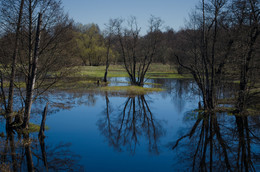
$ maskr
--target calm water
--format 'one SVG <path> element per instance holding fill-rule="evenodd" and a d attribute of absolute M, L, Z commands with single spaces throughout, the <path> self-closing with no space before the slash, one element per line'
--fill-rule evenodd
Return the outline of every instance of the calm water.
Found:
<path fill-rule="evenodd" d="M 6 136 L 1 136 L 1 161 L 18 171 L 27 171 L 30 166 L 40 171 L 63 171 L 111 171 L 115 172 L 130 171 L 155 171 L 196 171 L 208 169 L 212 166 L 213 171 L 225 170 L 229 168 L 234 171 L 247 167 L 252 170 L 260 170 L 259 165 L 260 142 L 259 137 L 260 117 L 244 117 L 222 114 L 201 115 L 192 111 L 198 108 L 199 96 L 194 83 L 188 80 L 167 80 L 152 80 L 148 81 L 162 84 L 166 91 L 138 96 L 115 96 L 108 93 L 89 93 L 82 91 L 75 92 L 63 91 L 54 91 L 47 96 L 50 103 L 46 124 L 50 128 L 45 133 L 46 137 L 44 143 L 40 144 L 37 137 L 37 133 L 28 135 L 10 134 L 7 140 L 3 119 L 1 120 L 3 124 L 0 131 Z M 34 107 L 34 112 L 42 111 L 45 101 L 40 99 Z M 31 118 L 34 123 L 40 123 L 40 115 L 35 115 Z M 112 79 L 113 83 L 124 84 L 124 79 Z M 30 144 L 23 144 L 30 137 Z"/>

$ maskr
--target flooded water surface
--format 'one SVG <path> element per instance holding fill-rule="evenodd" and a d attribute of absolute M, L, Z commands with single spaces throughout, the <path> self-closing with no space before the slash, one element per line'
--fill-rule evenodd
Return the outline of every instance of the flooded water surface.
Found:
<path fill-rule="evenodd" d="M 118 171 L 147 171 L 151 172 L 164 171 L 205 171 L 211 169 L 215 171 L 223 170 L 240 171 L 247 168 L 250 172 L 260 170 L 259 162 L 260 146 L 259 134 L 260 120 L 259 116 L 239 116 L 224 114 L 207 114 L 197 111 L 200 97 L 195 84 L 190 80 L 161 79 L 148 81 L 161 84 L 165 91 L 143 95 L 112 95 L 108 92 L 94 93 L 79 91 L 60 91 L 54 90 L 47 96 L 50 103 L 46 123 L 49 129 L 45 131 L 46 138 L 40 142 L 36 133 L 24 134 L 6 133 L 5 128 L 1 127 L 1 163 L 16 171 L 26 171 L 32 169 L 36 171 Z M 46 101 L 40 101 L 34 106 L 35 112 L 31 122 L 40 124 L 41 115 L 37 114 L 37 108 L 43 109 Z M 2 126 L 5 120 L 1 119 Z"/>

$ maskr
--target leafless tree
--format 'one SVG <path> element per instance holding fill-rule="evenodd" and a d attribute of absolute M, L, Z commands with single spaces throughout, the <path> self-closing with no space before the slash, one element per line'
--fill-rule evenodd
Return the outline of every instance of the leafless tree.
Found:
<path fill-rule="evenodd" d="M 236 39 L 234 51 L 234 57 L 235 57 L 234 61 L 239 72 L 239 79 L 240 83 L 239 86 L 239 90 L 237 104 L 237 108 L 240 112 L 244 113 L 246 110 L 251 97 L 252 96 L 251 91 L 254 88 L 257 81 L 256 77 L 259 77 L 259 70 L 256 66 L 260 64 L 259 63 L 257 51 L 259 50 L 259 45 L 258 40 L 259 42 L 260 28 L 260 2 L 256 0 L 234 0 L 232 5 L 231 5 L 230 9 L 232 9 L 232 22 L 234 29 L 234 34 L 236 35 Z M 254 92 L 254 94 L 259 94 L 259 92 Z"/>
<path fill-rule="evenodd" d="M 228 4 L 226 0 L 211 0 L 207 3 L 202 0 L 200 11 L 196 12 L 192 16 L 190 25 L 186 32 L 184 39 L 184 44 L 179 52 L 175 53 L 177 59 L 179 64 L 190 72 L 193 76 L 198 86 L 202 93 L 203 101 L 205 109 L 211 110 L 215 108 L 217 103 L 216 94 L 216 90 L 219 83 L 222 79 L 223 69 L 227 62 L 233 43 L 233 37 L 231 37 L 227 27 L 225 29 L 226 23 L 226 18 L 227 4 Z M 184 62 L 182 59 L 187 58 L 189 59 Z M 188 46 L 188 50 L 184 46 Z"/>
<path fill-rule="evenodd" d="M 47 90 L 64 75 L 68 73 L 68 68 L 73 64 L 69 56 L 70 47 L 72 37 L 71 30 L 71 22 L 68 18 L 68 16 L 64 14 L 61 5 L 61 1 L 57 0 L 23 0 L 23 11 L 20 16 L 16 14 L 16 6 L 8 8 L 8 10 L 1 8 L 1 18 L 5 19 L 2 25 L 4 29 L 4 36 L 12 38 L 14 31 L 12 22 L 15 21 L 15 17 L 7 18 L 13 14 L 19 18 L 22 22 L 19 27 L 19 38 L 17 41 L 17 49 L 18 53 L 14 65 L 11 65 L 19 76 L 19 81 L 23 77 L 26 84 L 26 90 L 20 89 L 16 82 L 12 83 L 11 84 L 13 75 L 17 79 L 17 75 L 11 73 L 12 78 L 6 77 L 8 74 L 9 67 L 8 63 L 2 67 L 2 77 L 1 81 L 10 80 L 10 88 L 16 86 L 16 90 L 20 93 L 21 99 L 25 105 L 24 122 L 23 127 L 27 128 L 30 117 L 30 110 L 32 102 L 40 95 Z M 9 91 L 7 109 L 11 109 L 12 100 L 14 96 L 12 92 Z M 37 27 L 39 12 L 41 15 L 41 27 Z M 1 1 L 2 4 L 11 5 L 12 0 L 5 1 Z M 9 55 L 7 53 L 3 53 L 3 59 L 9 59 Z M 2 93 L 1 99 L 5 99 L 5 95 L 3 87 L 1 87 Z M 54 72 L 56 76 L 48 77 L 48 72 Z M 48 83 L 44 81 L 48 79 Z M 1 100 L 5 103 L 5 100 Z M 7 123 L 11 123 L 11 120 Z M 15 88 L 9 89 L 12 90 Z"/>
<path fill-rule="evenodd" d="M 106 82 L 107 82 L 107 78 L 108 70 L 110 63 L 110 58 L 109 58 L 111 54 L 110 51 L 111 53 L 111 46 L 113 45 L 115 38 L 114 38 L 116 33 L 115 32 L 115 28 L 117 21 L 116 19 L 110 19 L 108 23 L 107 25 L 106 23 L 105 38 L 106 54 L 106 67 L 104 76 L 103 81 Z"/>
<path fill-rule="evenodd" d="M 18 16 L 16 21 L 14 18 L 14 20 L 16 24 L 15 39 L 13 50 L 12 62 L 11 67 L 11 72 L 9 88 L 8 101 L 7 108 L 6 106 L 7 120 L 7 127 L 9 127 L 9 125 L 11 122 L 11 114 L 13 110 L 13 105 L 14 87 L 14 83 L 16 71 L 16 65 L 18 53 L 19 44 L 18 46 L 19 41 L 21 25 L 22 21 L 23 10 L 24 4 L 24 0 L 21 0 L 20 3 Z M 2 7 L 1 10 L 2 13 L 1 18 L 7 17 L 8 19 L 8 13 L 7 15 L 9 9 L 3 9 L 11 6 L 13 1 L 2 1 L 0 2 Z M 12 21 L 13 20 L 6 19 L 5 22 L 6 24 Z M 0 78 L 2 78 L 1 81 L 3 84 L 3 77 Z M 3 92 L 3 88 L 2 90 L 2 94 L 4 94 Z"/>
<path fill-rule="evenodd" d="M 125 68 L 129 76 L 132 85 L 143 86 L 146 72 L 147 72 L 149 68 L 158 49 L 158 45 L 160 38 L 161 33 L 160 28 L 162 25 L 162 19 L 158 18 L 152 16 L 149 21 L 149 29 L 147 35 L 142 37 L 140 34 L 141 29 L 138 25 L 135 17 L 131 17 L 128 21 L 128 27 L 124 28 L 122 27 L 123 20 L 119 19 L 117 20 L 116 25 L 117 33 L 120 44 L 121 50 L 121 55 L 123 59 L 124 64 L 124 68 Z"/>

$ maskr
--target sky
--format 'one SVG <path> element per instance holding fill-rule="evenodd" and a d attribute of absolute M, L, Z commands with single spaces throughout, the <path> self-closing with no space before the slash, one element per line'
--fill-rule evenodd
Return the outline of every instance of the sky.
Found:
<path fill-rule="evenodd" d="M 84 24 L 94 23 L 99 25 L 102 31 L 105 25 L 110 19 L 119 18 L 127 19 L 131 16 L 136 16 L 139 27 L 143 30 L 141 32 L 145 33 L 147 29 L 149 19 L 152 15 L 156 17 L 160 17 L 164 22 L 164 28 L 168 27 L 172 28 L 176 31 L 182 28 L 185 24 L 185 20 L 188 20 L 189 13 L 195 8 L 195 5 L 197 5 L 199 0 L 62 0 L 63 5 L 64 9 L 74 21 Z"/>

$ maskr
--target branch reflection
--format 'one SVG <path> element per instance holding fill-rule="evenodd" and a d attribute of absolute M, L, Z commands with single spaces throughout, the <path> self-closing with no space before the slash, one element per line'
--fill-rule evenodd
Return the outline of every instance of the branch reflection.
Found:
<path fill-rule="evenodd" d="M 178 139 L 173 146 L 172 149 L 176 151 L 180 151 L 179 161 L 185 160 L 184 162 L 187 168 L 193 171 L 214 171 L 218 168 L 218 171 L 224 170 L 233 171 L 258 171 L 255 167 L 259 166 L 260 160 L 259 162 L 260 155 L 256 148 L 260 146 L 259 127 L 256 125 L 257 121 L 253 117 L 240 115 L 228 116 L 225 114 L 199 113 L 195 122 L 189 132 Z"/>
<path fill-rule="evenodd" d="M 117 110 L 113 109 L 112 104 L 111 106 L 107 93 L 106 95 L 106 107 L 103 114 L 104 114 L 103 118 L 98 121 L 98 125 L 99 129 L 103 135 L 108 139 L 109 145 L 113 146 L 116 150 L 120 152 L 125 149 L 133 154 L 134 154 L 137 146 L 140 142 L 141 138 L 147 140 L 148 144 L 148 150 L 150 153 L 159 154 L 158 143 L 160 137 L 164 135 L 164 130 L 161 124 L 162 121 L 156 120 L 153 114 L 150 109 L 149 104 L 144 95 L 142 95 L 135 97 L 128 97 L 123 105 Z"/>
<path fill-rule="evenodd" d="M 1 146 L 0 147 L 0 171 L 15 171 L 13 172 L 20 171 L 83 171 L 83 167 L 79 163 L 80 157 L 69 150 L 70 144 L 61 143 L 57 145 L 53 146 L 46 146 L 44 140 L 45 139 L 37 139 L 33 136 L 28 133 L 23 133 L 22 136 L 15 134 L 11 131 L 7 131 L 6 136 L 2 136 L 0 139 Z"/>

